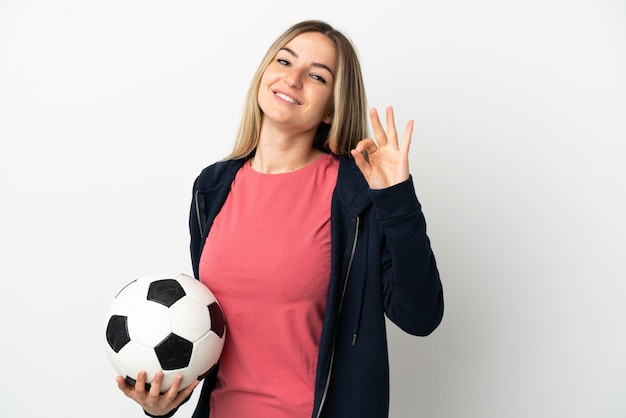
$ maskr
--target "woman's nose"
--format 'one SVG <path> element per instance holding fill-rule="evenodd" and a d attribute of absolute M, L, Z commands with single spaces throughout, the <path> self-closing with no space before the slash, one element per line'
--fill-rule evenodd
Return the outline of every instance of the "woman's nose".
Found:
<path fill-rule="evenodd" d="M 302 76 L 303 76 L 301 72 L 297 70 L 296 70 L 289 72 L 285 77 L 285 81 L 289 87 L 296 88 L 301 88 L 302 86 Z"/>

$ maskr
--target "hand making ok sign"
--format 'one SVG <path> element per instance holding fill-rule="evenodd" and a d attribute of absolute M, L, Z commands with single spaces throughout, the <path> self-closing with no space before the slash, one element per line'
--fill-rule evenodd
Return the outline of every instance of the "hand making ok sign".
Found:
<path fill-rule="evenodd" d="M 370 109 L 370 117 L 376 141 L 371 138 L 362 139 L 351 152 L 357 165 L 364 176 L 371 189 L 383 189 L 401 183 L 409 178 L 408 155 L 414 123 L 411 119 L 407 124 L 402 142 L 399 145 L 392 106 L 386 108 L 386 117 L 387 133 L 384 129 L 380 121 L 376 108 Z"/>

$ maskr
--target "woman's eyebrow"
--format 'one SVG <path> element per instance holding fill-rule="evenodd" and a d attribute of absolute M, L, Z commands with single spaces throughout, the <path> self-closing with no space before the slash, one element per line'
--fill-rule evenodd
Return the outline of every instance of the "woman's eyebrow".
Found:
<path fill-rule="evenodd" d="M 321 68 L 327 70 L 334 78 L 334 74 L 332 70 L 326 65 L 322 63 L 314 62 L 310 64 L 315 67 Z M 294 57 L 295 58 L 299 58 L 298 54 L 294 51 L 291 49 L 287 47 L 282 47 L 284 48 L 279 49 L 288 53 Z"/>

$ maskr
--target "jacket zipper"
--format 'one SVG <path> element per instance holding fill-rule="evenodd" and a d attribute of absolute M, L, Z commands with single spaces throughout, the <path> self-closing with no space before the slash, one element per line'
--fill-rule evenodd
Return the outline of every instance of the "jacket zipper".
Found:
<path fill-rule="evenodd" d="M 346 291 L 349 277 L 355 254 L 358 238 L 360 219 L 358 216 L 355 219 L 355 234 L 347 269 L 339 307 L 338 311 L 338 315 L 340 314 Z M 335 344 L 333 340 L 331 356 L 328 374 L 326 380 L 322 397 L 316 418 L 320 418 L 322 413 L 325 402 L 327 395 L 328 390 L 333 367 L 335 350 Z"/>
<path fill-rule="evenodd" d="M 203 233 L 201 219 L 198 195 L 199 197 L 199 190 L 195 190 L 195 202 L 196 216 L 198 221 L 198 225 L 200 232 L 200 233 L 201 238 Z"/>

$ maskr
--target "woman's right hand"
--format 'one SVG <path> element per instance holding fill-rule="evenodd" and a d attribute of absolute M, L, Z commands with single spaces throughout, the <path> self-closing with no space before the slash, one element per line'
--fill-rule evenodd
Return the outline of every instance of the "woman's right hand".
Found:
<path fill-rule="evenodd" d="M 159 371 L 155 373 L 154 378 L 150 386 L 149 391 L 146 391 L 146 371 L 139 371 L 134 387 L 127 383 L 125 379 L 121 376 L 116 377 L 117 384 L 120 390 L 128 397 L 140 404 L 144 411 L 151 415 L 156 416 L 166 415 L 181 404 L 184 400 L 188 398 L 199 383 L 198 379 L 180 391 L 180 387 L 183 377 L 182 375 L 176 376 L 171 387 L 165 393 L 161 394 L 160 389 L 161 383 L 163 379 L 163 372 Z"/>

